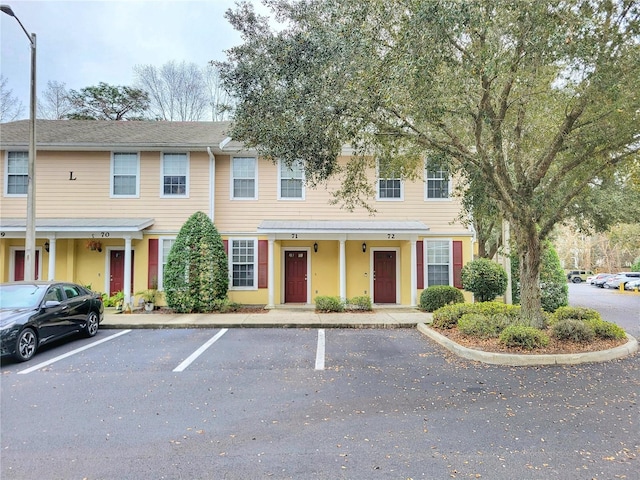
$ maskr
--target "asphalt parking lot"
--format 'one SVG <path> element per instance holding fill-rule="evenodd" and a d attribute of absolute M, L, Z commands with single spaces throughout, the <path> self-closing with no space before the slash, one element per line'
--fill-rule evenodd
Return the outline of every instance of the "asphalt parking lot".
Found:
<path fill-rule="evenodd" d="M 587 479 L 638 478 L 640 449 L 639 420 L 640 364 L 638 356 L 606 363 L 566 367 L 496 367 L 460 360 L 412 329 L 378 330 L 262 329 L 166 330 L 103 330 L 94 338 L 60 343 L 42 350 L 27 364 L 4 362 L 1 371 L 1 479 L 138 479 L 142 478 L 195 479 L 299 478 L 348 479 L 396 478 Z"/>

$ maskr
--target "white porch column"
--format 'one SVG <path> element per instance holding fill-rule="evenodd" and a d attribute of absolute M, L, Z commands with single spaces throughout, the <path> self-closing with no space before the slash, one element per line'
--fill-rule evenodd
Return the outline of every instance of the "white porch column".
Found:
<path fill-rule="evenodd" d="M 412 238 L 410 241 L 411 247 L 411 276 L 410 274 L 411 282 L 411 306 L 413 307 L 417 306 L 417 240 Z"/>
<path fill-rule="evenodd" d="M 55 272 L 56 250 L 56 237 L 48 237 L 49 246 L 49 250 L 48 255 L 49 253 L 48 266 L 48 280 L 55 280 Z"/>
<path fill-rule="evenodd" d="M 274 255 L 274 239 L 269 237 L 268 242 L 268 303 L 266 307 L 268 310 L 275 307 L 274 299 L 275 285 L 274 286 L 275 280 Z"/>
<path fill-rule="evenodd" d="M 346 300 L 346 257 L 345 244 L 346 242 L 344 238 L 339 239 L 339 263 L 340 281 L 339 279 L 340 296 L 342 300 Z"/>
<path fill-rule="evenodd" d="M 130 304 L 131 299 L 132 287 L 131 283 L 132 261 L 132 256 L 131 252 L 132 244 L 132 240 L 130 236 L 125 236 L 125 246 L 124 269 L 124 305 Z"/>

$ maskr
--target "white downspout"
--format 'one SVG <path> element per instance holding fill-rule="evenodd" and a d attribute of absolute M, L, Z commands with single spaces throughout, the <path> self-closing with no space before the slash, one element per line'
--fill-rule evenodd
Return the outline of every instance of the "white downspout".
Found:
<path fill-rule="evenodd" d="M 207 147 L 207 152 L 209 156 L 210 160 L 210 174 L 209 183 L 210 187 L 209 208 L 209 216 L 214 223 L 215 221 L 214 217 L 215 213 L 215 167 L 216 169 L 215 157 L 212 152 L 210 147 Z"/>

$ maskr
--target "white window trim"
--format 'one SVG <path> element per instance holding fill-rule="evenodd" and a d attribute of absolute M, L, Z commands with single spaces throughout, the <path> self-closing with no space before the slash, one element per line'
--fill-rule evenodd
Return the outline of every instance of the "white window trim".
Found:
<path fill-rule="evenodd" d="M 110 184 L 110 197 L 115 199 L 130 198 L 140 198 L 140 156 L 139 152 L 127 151 L 123 151 L 121 152 L 117 151 L 111 153 L 110 172 L 109 182 Z M 114 174 L 115 155 L 120 153 L 135 154 L 137 162 L 136 169 L 136 194 L 132 195 L 126 195 L 114 194 Z"/>
<path fill-rule="evenodd" d="M 231 157 L 230 164 L 230 199 L 236 201 L 249 201 L 258 199 L 258 161 L 257 157 L 237 156 L 239 157 Z M 254 197 L 234 197 L 234 184 L 233 163 L 236 158 L 253 158 L 255 167 L 254 170 Z"/>
<path fill-rule="evenodd" d="M 164 291 L 163 279 L 164 277 L 164 265 L 163 261 L 164 257 L 164 240 L 175 240 L 178 236 L 162 236 L 158 238 L 158 270 L 157 289 L 160 291 Z"/>
<path fill-rule="evenodd" d="M 395 202 L 404 201 L 404 181 L 402 177 L 395 177 L 391 178 L 387 177 L 383 178 L 380 177 L 380 169 L 379 160 L 377 160 L 376 165 L 376 200 L 386 202 Z M 398 198 L 380 197 L 380 180 L 400 180 L 400 197 Z"/>
<path fill-rule="evenodd" d="M 161 168 L 160 179 L 160 198 L 189 198 L 190 190 L 190 156 L 189 152 L 161 152 L 160 159 Z M 186 155 L 186 165 L 185 194 L 165 194 L 164 191 L 164 154 L 179 154 Z"/>
<path fill-rule="evenodd" d="M 453 287 L 453 239 L 441 238 L 432 238 L 428 239 L 426 237 L 423 241 L 423 273 L 424 283 L 425 289 L 429 287 L 428 266 L 429 266 L 428 255 L 428 242 L 437 242 L 444 241 L 448 242 L 449 257 L 448 264 L 448 273 L 449 281 L 448 285 Z"/>
<path fill-rule="evenodd" d="M 302 171 L 302 178 L 301 197 L 281 197 L 282 176 L 282 172 L 283 162 L 279 158 L 277 167 L 278 171 L 277 186 L 277 199 L 284 201 L 301 201 L 305 200 L 305 194 L 306 196 L 305 187 L 305 183 L 306 177 L 304 167 Z"/>
<path fill-rule="evenodd" d="M 238 291 L 251 291 L 258 290 L 258 238 L 254 237 L 228 237 L 228 251 L 227 255 L 228 259 L 229 283 L 229 290 Z M 254 256 L 253 267 L 254 277 L 253 286 L 233 286 L 233 241 L 252 241 L 254 245 Z"/>
<path fill-rule="evenodd" d="M 452 201 L 452 178 L 450 174 L 447 180 L 448 180 L 447 191 L 447 198 L 434 198 L 428 197 L 428 182 L 431 177 L 428 176 L 428 164 L 429 163 L 425 162 L 424 169 L 424 201 L 433 202 L 448 202 Z"/>
<path fill-rule="evenodd" d="M 24 150 L 5 150 L 5 160 L 4 191 L 4 197 L 14 197 L 16 198 L 27 197 L 28 193 L 21 194 L 15 193 L 9 193 L 8 190 L 9 168 L 8 162 L 9 158 L 9 153 L 18 152 L 29 152 Z M 28 176 L 28 169 L 27 174 Z"/>

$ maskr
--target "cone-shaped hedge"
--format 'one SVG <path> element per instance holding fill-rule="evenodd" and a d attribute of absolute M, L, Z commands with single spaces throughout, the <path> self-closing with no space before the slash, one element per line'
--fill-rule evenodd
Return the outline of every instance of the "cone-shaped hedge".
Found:
<path fill-rule="evenodd" d="M 164 288 L 167 305 L 174 310 L 181 313 L 202 312 L 212 312 L 221 301 L 227 299 L 228 285 L 228 263 L 223 242 L 216 228 L 210 218 L 204 213 L 199 211 L 193 214 L 183 225 L 169 254 L 166 266 L 164 270 Z"/>

